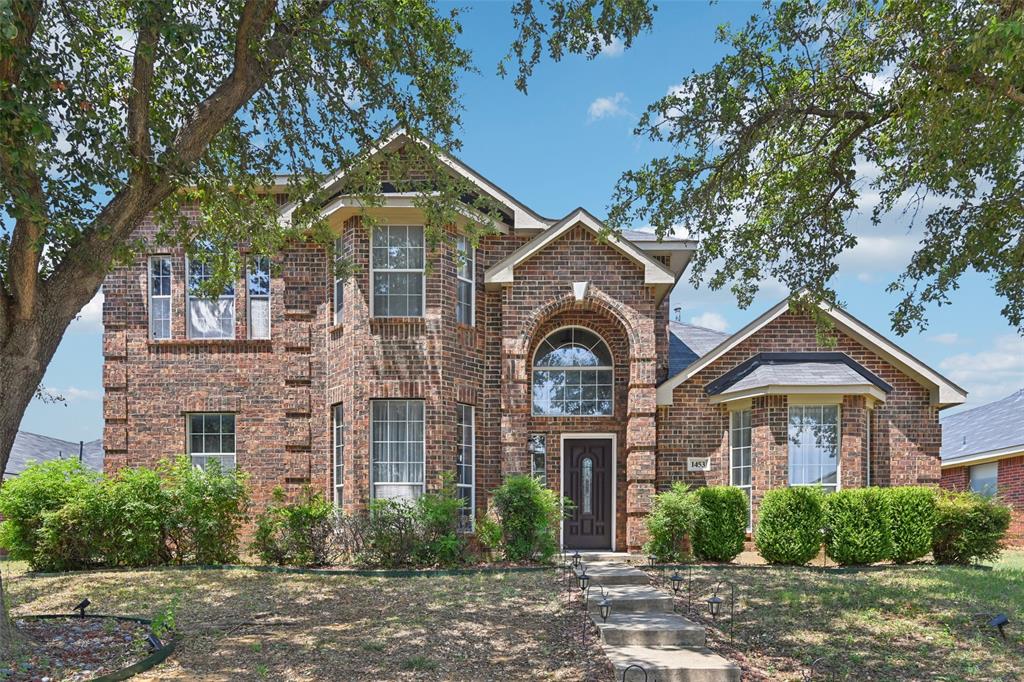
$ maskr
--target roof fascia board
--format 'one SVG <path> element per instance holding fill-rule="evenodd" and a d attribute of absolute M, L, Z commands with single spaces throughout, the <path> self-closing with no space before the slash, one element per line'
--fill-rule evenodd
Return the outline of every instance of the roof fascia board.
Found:
<path fill-rule="evenodd" d="M 892 393 L 893 387 L 845 353 L 832 351 L 824 352 L 765 352 L 759 353 L 746 360 L 705 386 L 705 392 L 709 395 L 727 392 L 729 386 L 733 385 L 759 367 L 765 365 L 781 365 L 802 362 L 842 363 L 886 393 Z"/>
<path fill-rule="evenodd" d="M 417 193 L 395 193 L 381 196 L 381 203 L 367 203 L 358 196 L 350 195 L 340 195 L 336 197 L 321 210 L 321 218 L 326 218 L 332 214 L 344 208 L 349 208 L 361 211 L 371 211 L 375 209 L 402 208 L 419 209 L 414 200 L 421 194 Z M 496 229 L 503 233 L 507 233 L 507 227 L 468 206 L 461 206 L 457 208 L 458 213 L 468 220 Z"/>
<path fill-rule="evenodd" d="M 577 209 L 490 268 L 485 273 L 485 284 L 508 284 L 514 282 L 514 268 L 546 247 L 563 234 L 577 224 L 582 224 L 597 235 L 602 234 L 602 225 L 599 221 L 583 209 Z M 606 237 L 607 242 L 626 255 L 644 266 L 645 284 L 674 286 L 679 278 L 673 272 L 627 240 L 616 236 L 612 233 Z"/>
<path fill-rule="evenodd" d="M 768 384 L 732 393 L 726 392 L 709 397 L 709 404 L 719 404 L 768 395 L 869 395 L 882 402 L 886 401 L 886 393 L 873 385 L 869 386 L 859 384 L 803 385 Z"/>
<path fill-rule="evenodd" d="M 970 464 L 983 463 L 990 461 L 1011 457 L 1024 456 L 1024 443 L 1016 445 L 997 449 L 953 458 L 941 462 L 941 468 L 950 468 Z"/>

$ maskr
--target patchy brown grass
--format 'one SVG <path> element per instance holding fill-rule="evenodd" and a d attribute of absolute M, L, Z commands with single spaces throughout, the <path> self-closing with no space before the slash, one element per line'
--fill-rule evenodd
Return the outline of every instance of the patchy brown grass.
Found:
<path fill-rule="evenodd" d="M 693 618 L 708 627 L 709 646 L 744 667 L 744 680 L 804 680 L 816 660 L 813 679 L 929 681 L 997 680 L 1009 682 L 1024 679 L 1024 574 L 1019 555 L 1009 552 L 992 570 L 926 565 L 878 568 L 855 572 L 822 571 L 812 568 L 694 566 Z M 708 616 L 707 600 L 719 582 L 724 614 L 716 622 Z M 737 585 L 735 643 L 729 643 L 729 582 Z M 1005 642 L 986 623 L 995 613 L 1006 613 L 1011 621 Z M 651 573 L 666 589 L 671 570 L 654 569 Z M 685 610 L 685 582 L 679 603 Z"/>
<path fill-rule="evenodd" d="M 611 673 L 591 634 L 586 651 L 578 646 L 580 611 L 566 609 L 566 593 L 553 581 L 553 571 L 410 578 L 279 574 L 242 570 L 150 570 L 69 574 L 56 577 L 18 576 L 4 570 L 15 614 L 65 612 L 85 597 L 91 598 L 95 612 L 150 617 L 172 607 L 179 637 L 179 648 L 167 662 L 136 679 L 279 680 L 378 679 L 464 680 L 609 680 Z"/>

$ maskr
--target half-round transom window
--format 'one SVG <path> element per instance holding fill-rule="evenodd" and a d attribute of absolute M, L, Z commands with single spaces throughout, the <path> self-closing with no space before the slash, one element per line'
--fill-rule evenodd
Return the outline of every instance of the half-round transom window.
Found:
<path fill-rule="evenodd" d="M 606 343 L 591 331 L 576 327 L 568 327 L 554 331 L 542 341 L 535 353 L 533 367 L 533 414 L 541 416 L 604 416 L 613 414 L 613 366 L 611 354 Z"/>

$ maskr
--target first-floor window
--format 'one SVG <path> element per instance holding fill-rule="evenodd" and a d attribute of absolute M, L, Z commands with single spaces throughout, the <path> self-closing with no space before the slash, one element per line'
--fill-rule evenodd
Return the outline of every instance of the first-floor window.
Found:
<path fill-rule="evenodd" d="M 751 479 L 752 466 L 751 425 L 751 410 L 746 410 L 730 412 L 730 484 L 743 490 L 747 498 L 748 510 L 748 531 L 752 525 L 751 492 L 752 488 Z"/>
<path fill-rule="evenodd" d="M 970 490 L 976 493 L 987 496 L 991 496 L 996 494 L 998 490 L 998 461 L 971 466 L 969 468 L 969 476 Z"/>
<path fill-rule="evenodd" d="M 823 487 L 827 491 L 835 491 L 838 487 L 839 443 L 839 407 L 835 405 L 794 405 L 789 408 L 788 443 L 789 467 L 789 485 L 815 485 Z"/>
<path fill-rule="evenodd" d="M 334 500 L 336 505 L 340 507 L 343 503 L 344 469 L 344 462 L 343 458 L 344 452 L 343 409 L 342 404 L 338 404 L 333 407 L 332 414 L 332 428 L 333 440 L 332 444 L 333 456 L 334 488 Z"/>
<path fill-rule="evenodd" d="M 150 334 L 152 339 L 157 340 L 171 338 L 171 279 L 172 275 L 171 260 L 169 256 L 156 256 L 149 259 L 150 321 Z"/>
<path fill-rule="evenodd" d="M 529 450 L 531 457 L 531 475 L 543 486 L 547 486 L 546 475 L 546 438 L 545 434 L 531 434 L 529 438 Z"/>
<path fill-rule="evenodd" d="M 235 415 L 228 413 L 196 413 L 188 415 L 188 449 L 192 464 L 205 470 L 211 462 L 217 462 L 222 470 L 233 469 L 235 465 Z"/>
<path fill-rule="evenodd" d="M 372 470 L 373 496 L 378 499 L 391 498 L 411 500 L 423 493 L 425 474 L 424 425 L 424 404 L 422 400 L 373 400 L 372 405 Z"/>
<path fill-rule="evenodd" d="M 473 406 L 462 404 L 457 404 L 457 429 L 458 427 L 456 494 L 464 502 L 460 512 L 460 526 L 462 530 L 470 531 L 473 527 L 475 495 L 474 476 L 475 454 L 475 411 Z"/>

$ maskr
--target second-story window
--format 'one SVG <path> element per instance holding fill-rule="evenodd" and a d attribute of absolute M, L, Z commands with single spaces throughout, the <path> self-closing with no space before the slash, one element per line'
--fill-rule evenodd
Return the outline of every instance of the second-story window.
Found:
<path fill-rule="evenodd" d="M 247 276 L 248 331 L 250 339 L 270 339 L 270 262 L 267 256 L 255 256 L 250 259 Z"/>
<path fill-rule="evenodd" d="M 172 273 L 170 256 L 154 256 L 149 259 L 149 293 L 150 335 L 153 340 L 170 339 L 172 334 L 171 315 L 171 281 Z"/>
<path fill-rule="evenodd" d="M 458 324 L 474 325 L 475 263 L 475 252 L 467 236 L 459 236 L 457 242 L 457 289 L 456 320 Z"/>
<path fill-rule="evenodd" d="M 212 267 L 201 262 L 189 260 L 188 265 L 189 278 L 188 297 L 188 321 L 189 339 L 234 339 L 235 315 L 235 293 L 233 284 L 227 285 L 219 297 L 208 298 L 201 292 L 200 285 L 212 277 Z"/>
<path fill-rule="evenodd" d="M 393 225 L 373 228 L 371 263 L 372 273 L 372 315 L 376 317 L 422 317 L 424 308 L 424 268 L 425 256 L 423 226 L 397 226 Z"/>
<path fill-rule="evenodd" d="M 344 293 L 344 280 L 338 276 L 337 270 L 342 257 L 342 238 L 339 238 L 334 241 L 334 247 L 333 264 L 335 269 L 334 274 L 334 292 L 333 309 L 334 313 L 333 318 L 335 325 L 341 324 L 343 319 Z"/>

